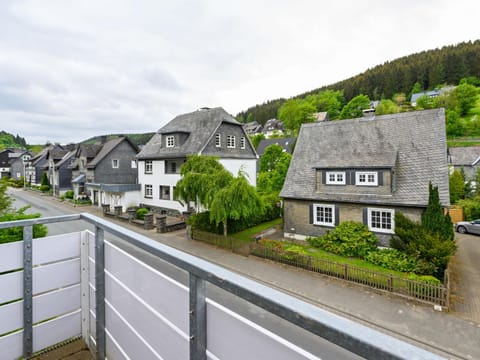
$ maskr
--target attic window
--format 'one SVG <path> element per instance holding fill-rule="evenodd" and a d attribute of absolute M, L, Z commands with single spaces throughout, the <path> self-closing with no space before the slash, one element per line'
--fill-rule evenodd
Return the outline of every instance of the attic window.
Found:
<path fill-rule="evenodd" d="M 241 149 L 245 149 L 245 137 L 241 137 L 240 140 L 240 145 Z"/>
<path fill-rule="evenodd" d="M 166 139 L 166 147 L 169 148 L 174 147 L 175 145 L 175 140 L 174 136 L 167 136 Z"/>
<path fill-rule="evenodd" d="M 356 172 L 356 185 L 367 186 L 377 186 L 378 184 L 378 173 L 376 172 Z"/>
<path fill-rule="evenodd" d="M 345 185 L 346 183 L 346 176 L 345 172 L 334 172 L 328 171 L 326 174 L 326 184 L 331 185 Z"/>
<path fill-rule="evenodd" d="M 227 148 L 235 148 L 235 136 L 233 135 L 227 135 Z"/>
<path fill-rule="evenodd" d="M 218 132 L 215 136 L 215 146 L 217 147 L 221 147 L 221 134 L 219 133 Z"/>
<path fill-rule="evenodd" d="M 119 160 L 117 159 L 112 159 L 112 168 L 119 168 Z"/>

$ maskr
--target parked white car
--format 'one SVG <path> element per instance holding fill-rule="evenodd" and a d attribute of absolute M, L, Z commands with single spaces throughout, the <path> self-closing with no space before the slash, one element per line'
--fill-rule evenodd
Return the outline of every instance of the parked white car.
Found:
<path fill-rule="evenodd" d="M 476 219 L 478 220 L 469 221 L 465 221 L 459 222 L 455 224 L 455 230 L 460 233 L 464 234 L 465 233 L 476 234 L 480 235 L 480 219 Z"/>

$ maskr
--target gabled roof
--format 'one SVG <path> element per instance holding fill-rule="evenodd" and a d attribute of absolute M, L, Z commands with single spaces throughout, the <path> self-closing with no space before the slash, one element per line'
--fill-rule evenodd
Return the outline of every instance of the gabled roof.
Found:
<path fill-rule="evenodd" d="M 445 123 L 445 117 L 443 108 L 423 111 L 410 112 L 365 118 L 318 123 L 303 124 L 301 128 L 284 186 L 279 196 L 288 198 L 359 203 L 416 206 L 426 206 L 428 202 L 428 181 L 439 187 L 440 200 L 444 206 L 449 206 L 449 190 Z M 395 175 L 395 191 L 387 195 L 324 193 L 316 191 L 316 168 L 349 168 L 393 168 Z"/>
<path fill-rule="evenodd" d="M 240 127 L 244 133 L 242 124 L 220 107 L 209 109 L 202 109 L 189 113 L 180 115 L 176 117 L 158 131 L 142 149 L 137 156 L 140 159 L 170 158 L 179 157 L 183 157 L 194 154 L 200 154 L 221 124 L 226 123 Z M 180 133 L 188 135 L 183 143 L 171 148 L 161 147 L 162 135 Z M 252 158 L 257 157 L 253 153 Z"/>
<path fill-rule="evenodd" d="M 74 160 L 75 154 L 75 150 L 71 150 L 73 151 L 67 151 L 59 161 L 54 164 L 55 168 L 59 168 L 63 165 L 70 162 L 70 161 Z"/>
<path fill-rule="evenodd" d="M 102 147 L 102 145 L 98 144 L 79 144 L 76 151 L 76 157 L 80 157 L 82 155 L 84 156 L 88 159 L 92 159 L 98 154 Z"/>
<path fill-rule="evenodd" d="M 132 143 L 128 137 L 119 137 L 106 142 L 102 146 L 100 151 L 98 151 L 97 155 L 87 164 L 87 168 L 92 169 L 94 168 L 112 151 L 121 143 L 126 140 L 132 147 L 135 151 L 139 151 L 135 144 Z"/>
<path fill-rule="evenodd" d="M 267 139 L 262 139 L 257 147 L 256 151 L 259 156 L 262 156 L 266 148 L 271 145 L 275 144 L 279 145 L 287 152 L 291 154 L 293 146 L 296 140 L 296 138 L 291 137 L 289 138 Z"/>
<path fill-rule="evenodd" d="M 470 147 L 451 147 L 448 149 L 449 157 L 449 163 L 455 166 L 474 166 L 479 162 L 480 158 L 480 146 L 474 146 Z"/>

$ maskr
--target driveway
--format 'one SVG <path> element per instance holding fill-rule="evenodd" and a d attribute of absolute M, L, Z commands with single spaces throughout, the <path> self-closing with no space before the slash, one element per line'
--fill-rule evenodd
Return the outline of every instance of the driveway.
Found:
<path fill-rule="evenodd" d="M 480 236 L 465 234 L 460 234 L 456 233 L 456 239 L 458 247 L 457 252 L 451 260 L 450 267 L 451 273 L 452 295 L 452 309 L 455 315 L 480 324 Z"/>

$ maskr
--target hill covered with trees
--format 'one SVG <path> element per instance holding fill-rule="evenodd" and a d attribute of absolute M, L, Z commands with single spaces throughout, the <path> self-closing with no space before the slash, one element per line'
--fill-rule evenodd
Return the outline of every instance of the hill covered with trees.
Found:
<path fill-rule="evenodd" d="M 379 65 L 351 78 L 326 86 L 312 90 L 294 97 L 294 99 L 303 99 L 327 90 L 342 92 L 344 105 L 359 95 L 366 95 L 372 100 L 391 99 L 397 94 L 405 94 L 405 100 L 409 100 L 414 85 L 419 91 L 431 89 L 443 84 L 459 84 L 461 79 L 471 77 L 480 78 L 480 39 L 473 42 L 466 42 L 455 45 L 445 46 L 440 49 L 429 50 L 407 56 Z M 256 121 L 263 124 L 269 119 L 277 117 L 280 109 L 287 99 L 276 99 L 250 108 L 237 114 L 237 119 L 241 122 Z"/>
<path fill-rule="evenodd" d="M 14 135 L 4 131 L 0 131 L 0 150 L 9 147 L 17 148 L 21 147 L 26 148 L 27 146 L 26 140 L 18 135 Z"/>

